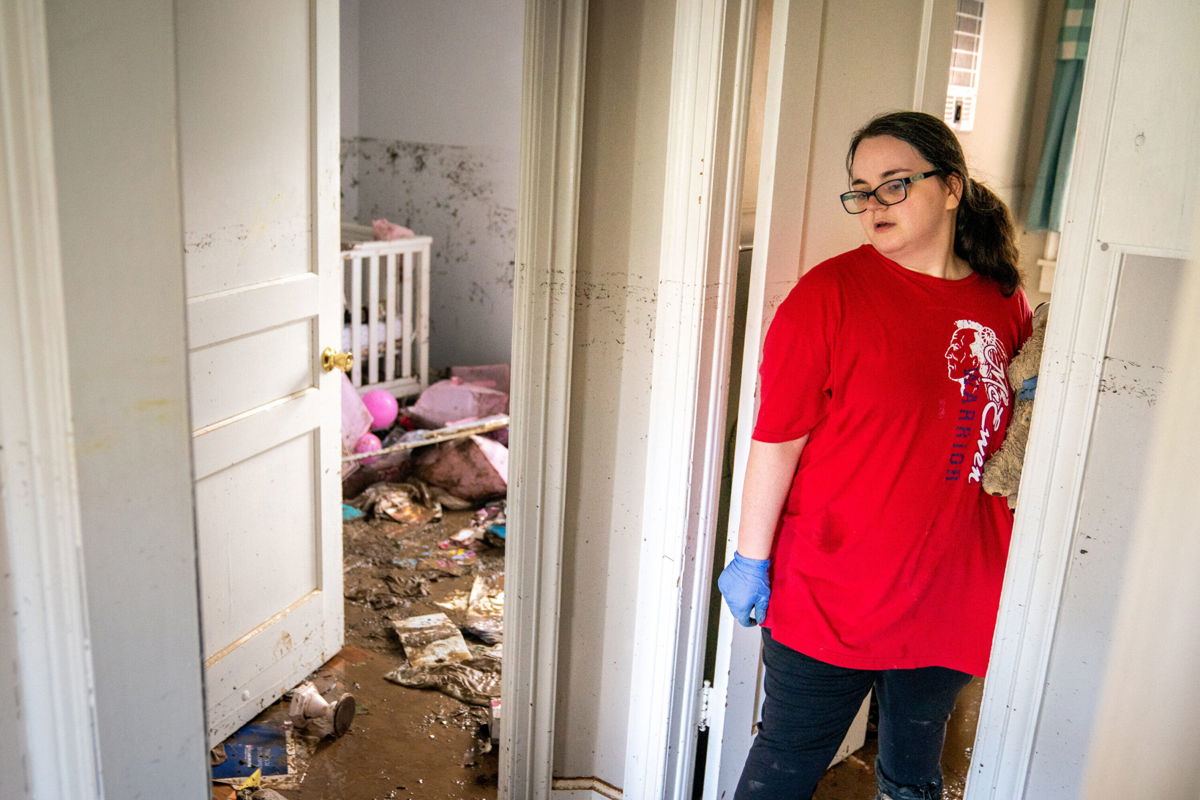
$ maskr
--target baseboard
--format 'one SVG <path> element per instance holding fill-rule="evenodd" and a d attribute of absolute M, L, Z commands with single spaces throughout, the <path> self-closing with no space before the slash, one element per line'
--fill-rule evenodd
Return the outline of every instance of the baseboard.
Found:
<path fill-rule="evenodd" d="M 623 800 L 624 796 L 622 791 L 597 778 L 590 777 L 586 778 L 553 778 L 551 796 L 552 800 Z"/>

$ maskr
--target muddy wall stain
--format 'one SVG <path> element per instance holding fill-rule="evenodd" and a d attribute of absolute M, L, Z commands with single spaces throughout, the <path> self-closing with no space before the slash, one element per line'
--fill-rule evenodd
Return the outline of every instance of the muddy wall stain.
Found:
<path fill-rule="evenodd" d="M 515 259 L 517 195 L 515 177 L 516 154 L 497 149 L 358 137 L 341 140 L 343 214 L 364 225 L 381 216 L 433 238 L 431 257 L 431 365 L 434 370 L 457 364 L 501 363 L 509 361 L 511 350 L 512 296 Z"/>

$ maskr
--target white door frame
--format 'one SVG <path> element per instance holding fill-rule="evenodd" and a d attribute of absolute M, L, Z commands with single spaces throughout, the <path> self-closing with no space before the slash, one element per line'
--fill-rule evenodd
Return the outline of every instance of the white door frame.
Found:
<path fill-rule="evenodd" d="M 656 300 L 647 470 L 655 484 L 644 500 L 633 651 L 637 677 L 630 690 L 623 787 L 625 797 L 682 799 L 691 796 L 697 745 L 714 544 L 723 460 L 741 203 L 741 182 L 754 35 L 755 0 L 699 0 L 677 3 L 673 47 L 662 234 Z"/>
<path fill-rule="evenodd" d="M 7 616 L 0 651 L 5 662 L 3 676 L 13 679 L 4 714 L 13 718 L 2 729 L 15 734 L 11 752 L 0 759 L 13 786 L 35 800 L 101 798 L 99 751 L 81 549 L 82 545 L 71 420 L 70 392 L 49 95 L 45 18 L 42 0 L 15 0 L 0 5 L 0 171 L 6 178 L 0 197 L 0 352 L 4 352 L 6 378 L 0 382 L 0 609 Z"/>
<path fill-rule="evenodd" d="M 796 282 L 805 214 L 823 10 L 819 4 L 775 0 L 772 14 L 758 193 L 742 367 L 739 379 L 739 414 L 733 459 L 733 475 L 726 552 L 736 549 L 741 495 L 756 407 L 758 365 L 767 328 L 775 309 Z M 723 608 L 719 625 L 710 714 L 704 800 L 732 795 L 758 715 L 757 703 L 760 629 L 740 627 Z"/>
<path fill-rule="evenodd" d="M 553 759 L 565 482 L 567 455 L 584 68 L 588 0 L 527 0 L 525 13 L 520 185 L 513 320 L 509 517 L 513 535 L 509 537 L 506 554 L 505 657 L 501 694 L 503 723 L 500 729 L 500 800 L 544 800 L 549 797 Z"/>
<path fill-rule="evenodd" d="M 1033 419 L 1004 587 L 965 796 L 966 800 L 1006 800 L 1023 797 L 1033 755 L 1046 682 L 1082 495 L 1084 475 L 1123 255 L 1148 248 L 1101 240 L 1102 191 L 1104 187 L 1121 62 L 1132 0 L 1100 0 L 1096 5 L 1084 83 L 1067 208 L 1039 382 L 1037 415 Z M 1155 248 L 1152 254 L 1187 258 L 1179 249 Z"/>

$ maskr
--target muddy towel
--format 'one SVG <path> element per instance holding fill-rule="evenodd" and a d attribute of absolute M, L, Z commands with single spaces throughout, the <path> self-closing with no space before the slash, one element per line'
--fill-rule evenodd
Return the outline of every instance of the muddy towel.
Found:
<path fill-rule="evenodd" d="M 499 670 L 485 670 L 459 663 L 441 665 L 425 668 L 420 668 L 405 664 L 384 676 L 386 680 L 411 688 L 434 688 L 465 703 L 490 708 L 491 700 L 500 696 L 501 678 Z"/>

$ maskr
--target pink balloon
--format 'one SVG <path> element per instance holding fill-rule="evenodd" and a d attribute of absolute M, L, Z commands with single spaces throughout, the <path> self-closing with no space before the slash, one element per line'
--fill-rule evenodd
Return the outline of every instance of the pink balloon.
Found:
<path fill-rule="evenodd" d="M 358 439 L 355 446 L 355 453 L 373 452 L 382 449 L 382 443 L 380 439 L 373 434 L 368 432 Z M 362 459 L 360 463 L 369 464 L 379 460 L 379 455 Z"/>
<path fill-rule="evenodd" d="M 398 415 L 399 407 L 396 398 L 387 391 L 380 389 L 367 391 L 362 397 L 362 401 L 373 417 L 372 430 L 385 430 L 391 427 Z"/>

